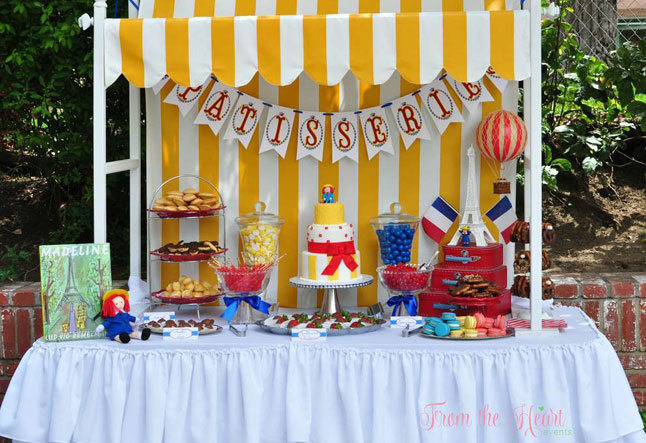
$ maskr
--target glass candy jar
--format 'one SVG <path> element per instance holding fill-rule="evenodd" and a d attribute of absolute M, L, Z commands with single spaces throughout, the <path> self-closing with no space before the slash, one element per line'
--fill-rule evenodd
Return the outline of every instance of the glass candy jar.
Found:
<path fill-rule="evenodd" d="M 281 228 L 285 222 L 284 219 L 274 214 L 265 212 L 267 205 L 263 202 L 257 202 L 254 206 L 254 211 L 243 215 L 235 219 L 240 229 L 240 234 L 242 242 L 242 256 L 244 263 L 250 266 L 257 265 L 265 265 L 273 263 L 278 259 L 278 239 Z"/>
<path fill-rule="evenodd" d="M 411 253 L 413 241 L 420 222 L 420 218 L 409 214 L 402 213 L 402 206 L 397 202 L 390 204 L 390 212 L 381 214 L 377 217 L 371 219 L 370 222 L 378 238 L 380 249 L 380 256 L 384 265 L 407 263 L 411 262 Z"/>

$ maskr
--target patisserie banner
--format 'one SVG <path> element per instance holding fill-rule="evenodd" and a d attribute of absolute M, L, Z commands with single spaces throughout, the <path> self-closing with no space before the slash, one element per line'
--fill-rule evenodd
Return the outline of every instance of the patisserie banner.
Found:
<path fill-rule="evenodd" d="M 430 140 L 429 124 L 434 124 L 442 135 L 450 124 L 464 121 L 455 100 L 461 100 L 467 113 L 477 108 L 481 103 L 493 101 L 493 97 L 481 80 L 474 82 L 460 82 L 444 74 L 431 83 L 409 94 L 376 107 L 333 113 L 302 110 L 284 107 L 263 101 L 223 84 L 213 77 L 199 87 L 187 87 L 176 85 L 163 101 L 177 106 L 184 117 L 195 106 L 202 94 L 208 94 L 194 122 L 198 125 L 206 125 L 217 135 L 222 133 L 224 139 L 237 140 L 246 148 L 256 131 L 260 131 L 260 153 L 273 150 L 285 159 L 290 139 L 296 132 L 297 160 L 310 156 L 321 162 L 326 139 L 331 141 L 334 164 L 345 156 L 357 163 L 359 156 L 359 137 L 363 136 L 369 160 L 383 151 L 393 155 L 394 136 L 400 135 L 407 150 L 416 139 Z M 486 75 L 502 93 L 508 83 L 489 68 Z M 166 77 L 151 89 L 156 95 L 170 79 Z"/>

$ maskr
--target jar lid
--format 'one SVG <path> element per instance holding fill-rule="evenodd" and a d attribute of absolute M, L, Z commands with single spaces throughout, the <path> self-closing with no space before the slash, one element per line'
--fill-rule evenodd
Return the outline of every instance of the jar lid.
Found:
<path fill-rule="evenodd" d="M 265 224 L 280 227 L 285 223 L 285 219 L 274 214 L 266 212 L 266 203 L 258 201 L 254 205 L 254 211 L 247 213 L 236 218 L 235 221 L 238 225 L 245 226 L 252 224 Z"/>
<path fill-rule="evenodd" d="M 400 224 L 415 224 L 419 223 L 420 219 L 419 217 L 404 213 L 401 212 L 402 210 L 401 204 L 398 202 L 393 202 L 390 206 L 390 212 L 380 214 L 379 216 L 371 219 L 370 222 L 373 225 Z"/>

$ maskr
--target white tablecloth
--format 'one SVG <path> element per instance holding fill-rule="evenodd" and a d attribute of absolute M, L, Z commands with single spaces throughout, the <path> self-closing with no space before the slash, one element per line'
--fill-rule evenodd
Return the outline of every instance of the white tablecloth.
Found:
<path fill-rule="evenodd" d="M 52 343 L 36 342 L 22 360 L 12 380 L 0 412 L 0 434 L 20 441 L 97 443 L 110 442 L 223 442 L 227 443 L 284 442 L 417 442 L 446 441 L 503 443 L 521 441 L 586 442 L 646 442 L 639 414 L 625 375 L 611 344 L 577 308 L 557 308 L 555 315 L 565 317 L 571 327 L 557 337 L 539 340 L 518 337 L 474 343 L 427 339 L 417 336 L 402 338 L 399 331 L 386 328 L 371 334 L 329 338 L 326 344 L 291 344 L 288 337 L 269 334 L 251 326 L 245 339 L 226 331 L 191 342 L 162 342 L 159 336 L 125 345 L 105 340 Z"/>

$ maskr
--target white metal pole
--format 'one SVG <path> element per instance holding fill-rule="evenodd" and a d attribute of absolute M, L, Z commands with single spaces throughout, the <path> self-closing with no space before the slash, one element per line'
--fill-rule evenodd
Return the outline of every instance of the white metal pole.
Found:
<path fill-rule="evenodd" d="M 105 81 L 104 50 L 104 27 L 107 5 L 105 1 L 98 0 L 94 3 L 93 34 L 94 38 L 93 69 L 93 182 L 94 241 L 98 243 L 105 243 L 107 234 L 106 227 L 107 220 L 106 207 L 106 104 Z"/>
<path fill-rule="evenodd" d="M 130 267 L 130 276 L 141 278 L 141 212 L 142 208 L 141 201 L 141 163 L 138 161 L 138 166 L 134 169 L 130 170 Z M 139 88 L 130 85 L 129 88 L 129 155 L 130 159 L 135 159 L 140 160 L 141 156 L 141 104 L 141 92 Z M 128 17 L 137 18 L 138 12 L 132 3 L 129 3 Z"/>
<path fill-rule="evenodd" d="M 529 120 L 530 161 L 529 166 L 531 200 L 530 205 L 531 210 L 530 217 L 530 247 L 531 259 L 530 291 L 531 331 L 542 331 L 542 193 L 542 137 L 541 132 L 542 118 L 541 95 L 541 15 L 542 9 L 540 0 L 529 0 L 531 17 L 530 34 L 531 76 L 529 91 L 525 90 L 525 95 L 530 97 L 530 102 L 525 104 L 531 109 Z"/>

